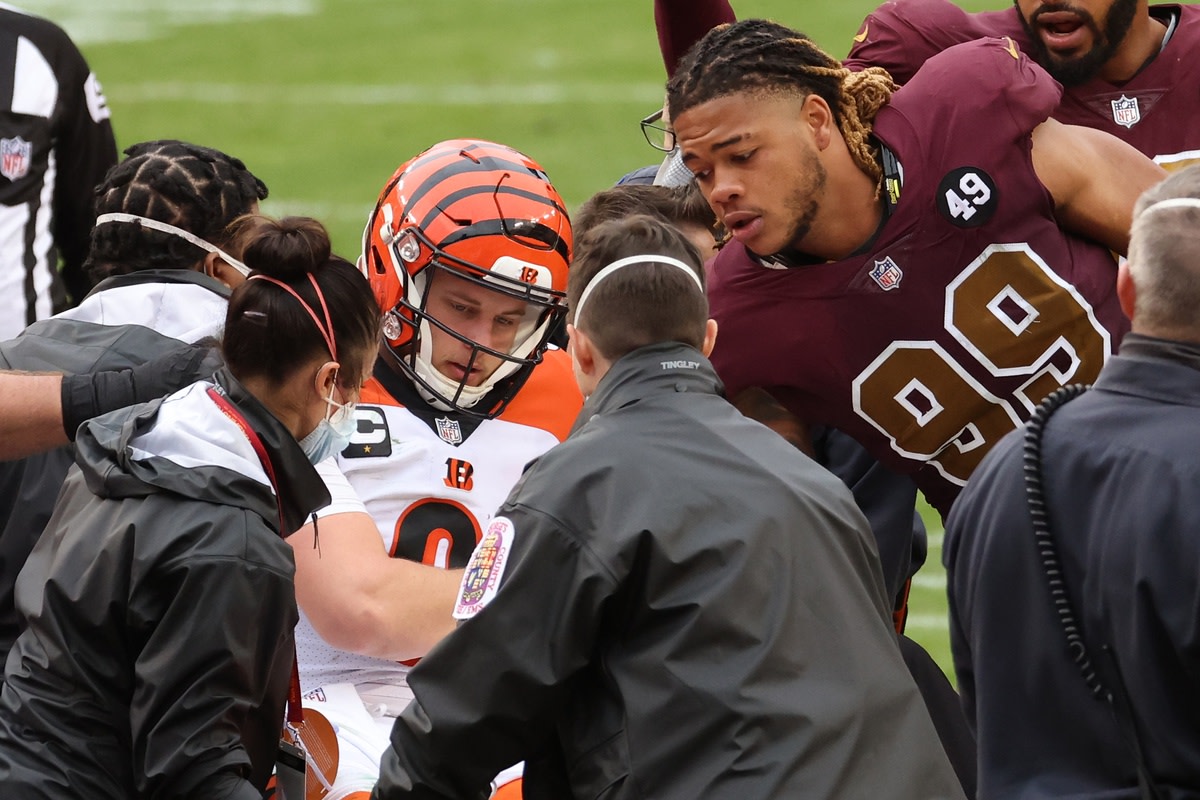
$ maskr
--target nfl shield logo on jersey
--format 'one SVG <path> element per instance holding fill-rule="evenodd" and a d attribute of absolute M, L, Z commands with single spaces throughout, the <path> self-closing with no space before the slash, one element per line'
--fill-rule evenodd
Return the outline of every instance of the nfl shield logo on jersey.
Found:
<path fill-rule="evenodd" d="M 22 178 L 28 173 L 32 158 L 32 144 L 19 137 L 0 139 L 0 174 L 14 182 Z"/>
<path fill-rule="evenodd" d="M 1129 98 L 1123 95 L 1119 99 L 1111 101 L 1113 116 L 1115 122 L 1129 129 L 1140 121 L 1140 112 L 1138 98 Z"/>
<path fill-rule="evenodd" d="M 875 261 L 875 266 L 870 272 L 871 278 L 885 291 L 889 291 L 898 287 L 903 276 L 903 272 L 895 262 L 889 256 L 880 261 Z"/>
<path fill-rule="evenodd" d="M 440 438 L 444 441 L 455 446 L 463 442 L 461 428 L 458 421 L 443 417 L 435 419 L 437 432 Z"/>

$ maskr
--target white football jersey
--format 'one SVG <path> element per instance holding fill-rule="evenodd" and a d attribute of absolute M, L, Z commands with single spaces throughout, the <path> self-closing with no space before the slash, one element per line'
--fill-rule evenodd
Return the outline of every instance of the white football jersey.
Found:
<path fill-rule="evenodd" d="M 366 386 L 356 411 L 358 430 L 345 452 L 319 466 L 334 500 L 318 516 L 365 509 L 373 519 L 388 554 L 445 568 L 464 568 L 488 522 L 521 475 L 526 464 L 566 437 L 582 402 L 565 352 L 552 350 L 498 419 L 480 421 L 415 403 L 409 408 L 397 402 L 374 377 Z M 303 688 L 308 689 L 334 683 L 404 683 L 409 665 L 347 652 L 326 645 L 303 613 L 295 633 Z M 323 535 L 322 546 L 334 546 Z"/>

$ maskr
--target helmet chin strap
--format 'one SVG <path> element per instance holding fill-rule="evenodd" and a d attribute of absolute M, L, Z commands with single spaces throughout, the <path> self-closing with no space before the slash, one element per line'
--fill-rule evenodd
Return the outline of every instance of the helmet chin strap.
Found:
<path fill-rule="evenodd" d="M 428 390 L 418 384 L 418 391 L 426 401 L 444 410 L 449 410 L 453 407 L 447 403 L 447 399 L 453 399 L 457 395 L 454 405 L 460 408 L 472 408 L 492 389 L 495 383 L 503 377 L 501 373 L 507 364 L 503 364 L 479 386 L 470 386 L 465 383 L 448 378 L 432 365 L 432 337 L 430 333 L 431 326 L 427 319 L 422 318 L 419 329 L 419 343 L 415 363 L 415 372 L 439 393 L 442 397 L 426 397 Z"/>

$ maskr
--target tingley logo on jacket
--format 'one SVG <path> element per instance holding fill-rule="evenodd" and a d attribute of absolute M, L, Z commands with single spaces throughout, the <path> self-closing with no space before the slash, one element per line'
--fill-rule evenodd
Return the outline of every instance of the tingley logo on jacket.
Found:
<path fill-rule="evenodd" d="M 32 144 L 18 136 L 11 138 L 0 138 L 0 174 L 14 182 L 22 178 L 28 173 L 32 159 Z"/>
<path fill-rule="evenodd" d="M 903 273 L 897 264 L 888 256 L 882 260 L 874 262 L 874 267 L 870 272 L 870 276 L 885 292 L 899 287 Z"/>
<path fill-rule="evenodd" d="M 1111 101 L 1112 112 L 1114 121 L 1128 129 L 1140 121 L 1140 114 L 1139 103 L 1137 97 L 1130 98 L 1123 95 L 1118 99 Z"/>

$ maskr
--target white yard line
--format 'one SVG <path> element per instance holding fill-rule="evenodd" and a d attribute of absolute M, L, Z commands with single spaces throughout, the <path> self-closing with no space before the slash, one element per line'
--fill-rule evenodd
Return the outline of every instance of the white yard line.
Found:
<path fill-rule="evenodd" d="M 915 629 L 926 630 L 941 631 L 948 630 L 948 618 L 946 614 L 930 613 L 908 614 L 906 625 L 906 631 Z"/>
<path fill-rule="evenodd" d="M 272 196 L 261 204 L 262 213 L 273 217 L 296 216 L 308 216 L 319 220 L 328 226 L 339 223 L 356 223 L 364 226 L 373 208 L 372 204 L 346 203 L 333 203 L 317 200 L 309 201 L 294 197 L 287 198 L 283 197 L 277 199 L 272 192 Z"/>
<path fill-rule="evenodd" d="M 929 574 L 925 574 L 925 566 L 912 579 L 913 587 L 925 590 L 938 591 L 945 591 L 946 587 L 946 577 L 943 571 L 939 571 Z"/>
<path fill-rule="evenodd" d="M 265 96 L 275 104 L 322 107 L 339 106 L 431 105 L 436 106 L 504 106 L 580 104 L 608 104 L 626 102 L 651 105 L 662 96 L 662 85 L 650 82 L 636 83 L 590 83 L 574 82 L 492 86 L 469 84 L 434 86 L 426 84 L 349 85 L 327 84 L 276 85 L 187 82 L 145 82 L 115 86 L 108 89 L 109 96 L 125 104 L 176 101 L 225 105 L 238 104 L 261 105 Z"/>
<path fill-rule="evenodd" d="M 51 19 L 66 29 L 78 44 L 151 39 L 160 36 L 166 28 L 191 24 L 220 23 L 273 16 L 301 16 L 313 14 L 321 4 L 316 0 L 178 0 L 23 0 L 18 0 L 18 5 L 32 13 Z"/>

